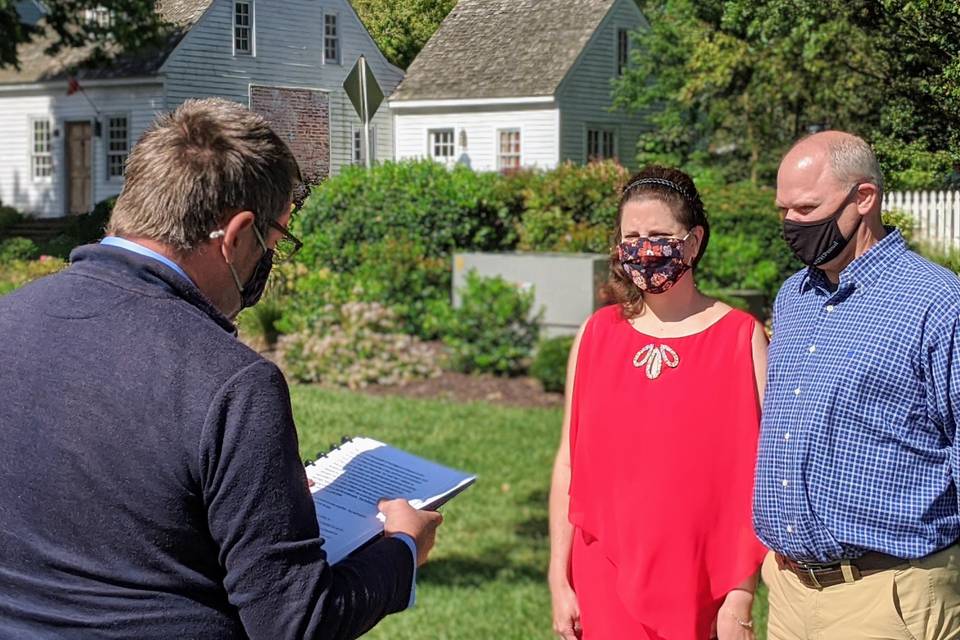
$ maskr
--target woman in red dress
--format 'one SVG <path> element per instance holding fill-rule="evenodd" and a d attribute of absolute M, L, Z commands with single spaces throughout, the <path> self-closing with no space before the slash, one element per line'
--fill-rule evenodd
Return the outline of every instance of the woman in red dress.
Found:
<path fill-rule="evenodd" d="M 563 434 L 555 463 L 550 500 L 551 561 L 549 574 L 555 631 L 566 640 L 664 640 L 753 639 L 751 611 L 758 573 L 765 551 L 752 532 L 751 497 L 766 358 L 766 337 L 760 324 L 748 314 L 702 294 L 695 286 L 694 270 L 708 244 L 709 228 L 700 197 L 690 177 L 677 170 L 650 166 L 629 181 L 621 196 L 608 290 L 616 303 L 597 311 L 580 330 L 569 358 Z"/>

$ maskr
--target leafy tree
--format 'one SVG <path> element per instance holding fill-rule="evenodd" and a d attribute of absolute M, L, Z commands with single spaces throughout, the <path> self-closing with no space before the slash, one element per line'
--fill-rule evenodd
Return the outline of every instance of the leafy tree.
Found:
<path fill-rule="evenodd" d="M 376 43 L 392 63 L 402 68 L 406 69 L 455 5 L 457 0 L 352 0 L 352 4 Z"/>
<path fill-rule="evenodd" d="M 46 11 L 44 17 L 36 24 L 23 23 L 17 6 L 30 4 L 14 0 L 0 0 L 0 67 L 19 67 L 18 47 L 33 41 L 43 41 L 48 55 L 54 55 L 66 48 L 90 47 L 90 62 L 106 61 L 112 53 L 142 49 L 159 44 L 168 33 L 169 26 L 164 24 L 159 14 L 154 9 L 155 3 L 142 0 L 44 0 L 42 4 Z"/>
<path fill-rule="evenodd" d="M 960 158 L 960 4 L 945 0 L 649 0 L 644 8 L 652 28 L 637 34 L 632 67 L 615 88 L 618 105 L 650 114 L 653 130 L 642 138 L 637 152 L 641 162 L 657 160 L 690 167 L 721 166 L 729 179 L 749 177 L 754 181 L 770 182 L 779 158 L 792 141 L 808 131 L 828 127 L 850 130 L 872 140 L 894 188 L 929 186 L 941 181 Z"/>

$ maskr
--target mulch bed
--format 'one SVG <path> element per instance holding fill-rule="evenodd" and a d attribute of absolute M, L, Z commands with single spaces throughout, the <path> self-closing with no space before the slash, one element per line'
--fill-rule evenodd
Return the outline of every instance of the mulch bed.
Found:
<path fill-rule="evenodd" d="M 471 375 L 446 371 L 436 378 L 414 381 L 401 386 L 385 386 L 375 385 L 365 388 L 363 392 L 379 396 L 391 395 L 416 398 L 441 399 L 459 402 L 484 401 L 500 405 L 530 408 L 551 408 L 563 406 L 563 394 L 545 392 L 538 380 L 531 378 L 506 378 L 487 375 Z"/>
<path fill-rule="evenodd" d="M 551 408 L 563 406 L 564 398 L 563 393 L 553 393 L 544 391 L 540 382 L 532 377 L 518 377 L 512 378 L 492 376 L 487 374 L 473 375 L 447 371 L 443 371 L 439 377 L 414 381 L 397 386 L 372 385 L 359 391 L 376 396 L 396 396 L 427 399 L 440 399 L 458 402 L 484 401 L 499 405 L 526 408 Z M 267 349 L 260 349 L 260 354 L 272 361 L 277 362 L 277 352 Z"/>

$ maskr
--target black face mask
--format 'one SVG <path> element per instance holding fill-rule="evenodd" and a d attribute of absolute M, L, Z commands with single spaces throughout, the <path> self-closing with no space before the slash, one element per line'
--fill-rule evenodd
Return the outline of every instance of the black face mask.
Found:
<path fill-rule="evenodd" d="M 241 298 L 241 309 L 251 307 L 257 304 L 264 292 L 272 268 L 274 251 L 268 248 L 258 262 L 252 274 L 249 279 L 243 287 L 238 287 Z"/>
<path fill-rule="evenodd" d="M 849 195 L 838 210 L 828 218 L 814 222 L 804 223 L 787 220 L 783 222 L 784 237 L 796 256 L 805 264 L 809 266 L 817 267 L 834 259 L 842 252 L 855 234 L 862 220 L 862 216 L 858 216 L 857 225 L 847 238 L 841 232 L 837 223 L 849 201 Z"/>
<path fill-rule="evenodd" d="M 252 274 L 246 283 L 242 285 L 233 264 L 227 263 L 241 299 L 241 306 L 238 311 L 254 306 L 263 295 L 273 263 L 274 250 L 268 248 L 259 230 L 254 225 L 253 229 L 259 243 L 263 250 L 263 254 L 256 265 Z M 211 237 L 222 237 L 224 233 L 221 229 L 211 233 Z"/>

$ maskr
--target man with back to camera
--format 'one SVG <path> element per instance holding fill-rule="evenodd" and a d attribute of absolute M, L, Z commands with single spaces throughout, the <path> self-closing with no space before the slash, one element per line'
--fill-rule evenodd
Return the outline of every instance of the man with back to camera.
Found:
<path fill-rule="evenodd" d="M 403 499 L 382 502 L 387 536 L 333 567 L 327 564 L 298 447 L 287 385 L 278 368 L 236 340 L 232 318 L 259 300 L 273 261 L 290 257 L 300 244 L 287 230 L 300 171 L 289 149 L 261 118 L 236 103 L 211 99 L 190 102 L 159 118 L 131 152 L 123 186 L 102 243 L 75 249 L 69 268 L 0 299 L 0 368 L 3 372 L 0 411 L 0 638 L 354 638 L 412 603 L 416 567 L 427 560 L 441 516 L 414 510 Z"/>
<path fill-rule="evenodd" d="M 957 489 L 960 467 L 957 420 L 960 415 L 960 279 L 909 250 L 899 231 L 881 224 L 882 176 L 873 150 L 859 137 L 831 130 L 802 139 L 784 157 L 777 177 L 777 204 L 784 216 L 784 238 L 808 268 L 787 279 L 776 299 L 754 498 L 755 526 L 759 537 L 770 549 L 761 573 L 769 589 L 769 639 L 863 640 L 870 639 L 938 640 L 960 637 L 960 517 Z"/>

